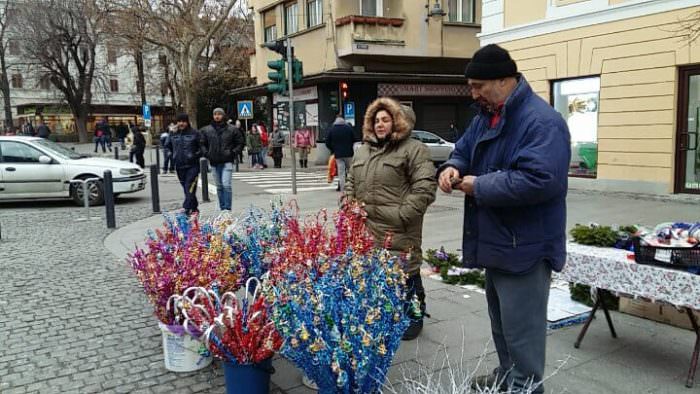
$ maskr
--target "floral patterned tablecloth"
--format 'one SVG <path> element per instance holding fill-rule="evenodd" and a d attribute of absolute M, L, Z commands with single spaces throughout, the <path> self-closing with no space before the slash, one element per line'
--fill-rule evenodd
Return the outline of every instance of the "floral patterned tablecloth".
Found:
<path fill-rule="evenodd" d="M 614 292 L 668 303 L 678 307 L 688 307 L 700 311 L 700 275 L 655 266 L 636 264 L 633 259 L 628 258 L 631 252 L 617 249 L 586 246 L 573 243 L 569 243 L 567 247 L 568 255 L 567 262 L 562 272 L 558 274 L 558 279 L 608 290 Z"/>

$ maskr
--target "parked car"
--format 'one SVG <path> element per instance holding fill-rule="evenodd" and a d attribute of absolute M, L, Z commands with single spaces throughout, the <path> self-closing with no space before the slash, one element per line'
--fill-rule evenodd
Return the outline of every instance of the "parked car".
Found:
<path fill-rule="evenodd" d="M 102 179 L 105 170 L 110 170 L 113 175 L 113 190 L 115 197 L 120 194 L 136 192 L 145 189 L 145 173 L 136 165 L 128 162 L 111 159 L 86 157 L 49 140 L 33 137 L 5 136 L 0 138 L 0 200 L 47 198 L 71 198 L 78 206 L 83 204 L 83 187 L 78 183 L 71 183 L 71 180 L 99 178 L 99 181 L 89 183 L 89 205 L 101 205 L 104 201 L 104 191 Z"/>
<path fill-rule="evenodd" d="M 411 137 L 424 143 L 430 149 L 432 161 L 436 164 L 439 164 L 448 160 L 455 147 L 455 144 L 447 141 L 437 135 L 427 131 L 419 130 L 413 130 Z"/>

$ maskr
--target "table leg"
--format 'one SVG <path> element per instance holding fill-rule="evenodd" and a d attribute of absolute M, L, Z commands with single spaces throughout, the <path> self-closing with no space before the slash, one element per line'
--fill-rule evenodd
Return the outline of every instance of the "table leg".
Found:
<path fill-rule="evenodd" d="M 696 318 L 693 311 L 689 308 L 685 308 L 690 320 L 692 327 L 696 334 L 696 338 L 695 342 L 694 351 L 691 358 L 691 364 L 686 383 L 686 387 L 692 388 L 694 384 L 694 378 L 698 362 L 698 357 L 700 350 L 700 329 Z"/>
<path fill-rule="evenodd" d="M 602 297 L 606 292 L 605 290 L 597 289 L 596 288 L 597 296 L 597 297 L 600 301 L 600 303 L 604 312 L 611 334 L 613 338 L 617 338 L 616 332 L 613 325 L 609 312 L 604 302 L 603 301 L 603 297 Z"/>
<path fill-rule="evenodd" d="M 594 319 L 596 311 L 601 304 L 601 298 L 598 296 L 590 314 L 585 323 L 574 345 L 574 347 L 578 349 L 587 331 L 592 320 Z"/>

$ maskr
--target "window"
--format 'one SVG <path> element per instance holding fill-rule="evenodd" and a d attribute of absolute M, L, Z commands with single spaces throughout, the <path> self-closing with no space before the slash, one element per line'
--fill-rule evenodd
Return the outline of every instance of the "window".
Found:
<path fill-rule="evenodd" d="M 293 34 L 299 30 L 298 21 L 298 17 L 299 13 L 298 9 L 298 5 L 296 2 L 285 7 L 285 35 Z"/>
<path fill-rule="evenodd" d="M 383 16 L 383 0 L 360 0 L 361 11 L 361 15 L 366 16 Z"/>
<path fill-rule="evenodd" d="M 8 44 L 8 54 L 11 55 L 19 55 L 20 53 L 20 48 L 19 41 L 15 40 L 10 40 Z"/>
<path fill-rule="evenodd" d="M 475 23 L 474 13 L 475 7 L 474 0 L 449 0 L 449 10 L 448 8 L 449 21 L 452 22 Z"/>
<path fill-rule="evenodd" d="M 39 81 L 39 88 L 42 90 L 50 90 L 51 86 L 50 76 L 49 75 L 45 75 L 41 77 Z"/>
<path fill-rule="evenodd" d="M 110 91 L 113 92 L 117 92 L 119 91 L 119 87 L 118 80 L 114 79 L 111 79 L 110 82 Z"/>
<path fill-rule="evenodd" d="M 108 48 L 107 51 L 107 59 L 109 64 L 116 64 L 117 62 L 117 53 L 116 49 L 110 48 Z"/>
<path fill-rule="evenodd" d="M 323 0 L 307 0 L 307 19 L 308 19 L 307 23 L 309 28 L 315 26 L 320 25 L 323 21 Z"/>
<path fill-rule="evenodd" d="M 41 152 L 23 143 L 5 141 L 1 143 L 0 148 L 2 155 L 2 162 L 7 163 L 39 163 L 39 158 L 42 154 Z"/>
<path fill-rule="evenodd" d="M 600 77 L 590 77 L 553 82 L 552 94 L 554 107 L 565 119 L 570 130 L 572 155 L 569 171 L 569 175 L 595 177 L 597 173 L 597 150 L 598 146 L 597 137 L 600 82 Z"/>
<path fill-rule="evenodd" d="M 11 82 L 12 88 L 19 89 L 23 88 L 23 79 L 21 74 L 13 74 L 11 78 Z"/>
<path fill-rule="evenodd" d="M 276 18 L 276 14 L 273 9 L 272 11 L 265 12 L 262 16 L 263 20 L 264 34 L 264 38 L 265 42 L 274 42 L 277 38 Z"/>

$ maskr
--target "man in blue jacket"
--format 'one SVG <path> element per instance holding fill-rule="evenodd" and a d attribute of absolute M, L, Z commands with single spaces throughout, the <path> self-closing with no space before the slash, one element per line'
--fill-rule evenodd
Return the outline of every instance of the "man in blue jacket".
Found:
<path fill-rule="evenodd" d="M 327 147 L 335 157 L 339 182 L 337 191 L 341 192 L 345 190 L 345 184 L 354 153 L 353 148 L 354 139 L 353 128 L 348 125 L 342 116 L 338 114 L 330 130 L 328 131 L 325 142 Z"/>
<path fill-rule="evenodd" d="M 451 158 L 438 171 L 440 189 L 447 193 L 457 189 L 465 194 L 465 210 L 463 230 L 463 263 L 468 267 L 486 268 L 486 292 L 493 337 L 500 364 L 493 374 L 476 378 L 475 384 L 492 387 L 494 383 L 518 392 L 523 391 L 530 381 L 538 385 L 534 393 L 544 392 L 542 381 L 545 367 L 546 313 L 552 270 L 561 271 L 566 259 L 565 241 L 567 177 L 571 152 L 569 131 L 563 118 L 546 102 L 534 93 L 506 50 L 492 44 L 478 50 L 465 70 L 472 96 L 479 106 L 480 111 L 457 143 Z"/>
<path fill-rule="evenodd" d="M 183 113 L 177 116 L 177 127 L 167 139 L 164 148 L 171 152 L 172 158 L 178 178 L 183 188 L 185 199 L 183 205 L 185 212 L 188 216 L 198 212 L 198 202 L 196 196 L 197 183 L 199 172 L 199 160 L 202 156 L 202 150 L 200 146 L 200 135 L 198 131 L 191 127 L 188 115 Z"/>

